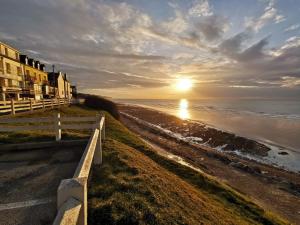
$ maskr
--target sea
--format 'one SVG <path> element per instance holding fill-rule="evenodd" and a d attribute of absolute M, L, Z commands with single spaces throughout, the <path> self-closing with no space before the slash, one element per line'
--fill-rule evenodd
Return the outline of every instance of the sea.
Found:
<path fill-rule="evenodd" d="M 116 102 L 143 106 L 162 111 L 179 117 L 182 119 L 199 121 L 216 128 L 233 133 L 238 135 L 256 140 L 267 145 L 272 149 L 267 157 L 263 159 L 259 159 L 283 168 L 297 172 L 300 172 L 300 100 L 272 100 L 250 99 L 201 99 L 197 100 L 181 99 L 176 100 L 148 99 L 118 99 Z M 285 152 L 289 154 L 278 154 Z"/>

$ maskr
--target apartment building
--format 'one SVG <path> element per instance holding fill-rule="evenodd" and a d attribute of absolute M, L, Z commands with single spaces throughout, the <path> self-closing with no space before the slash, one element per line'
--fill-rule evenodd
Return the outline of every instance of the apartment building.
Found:
<path fill-rule="evenodd" d="M 20 52 L 12 47 L 0 42 L 0 100 L 5 101 L 5 100 L 14 99 L 19 100 L 22 93 L 22 89 L 23 89 L 25 84 L 24 81 L 24 72 L 23 67 L 20 61 Z"/>
<path fill-rule="evenodd" d="M 23 65 L 23 68 L 25 76 L 25 86 L 23 90 L 23 94 L 22 96 L 26 98 L 33 98 L 37 100 L 43 99 L 45 93 L 43 93 L 43 86 L 47 86 L 48 84 L 48 79 L 47 72 L 45 72 L 45 65 L 40 63 L 40 62 L 28 57 L 27 55 L 20 55 L 20 60 Z"/>
<path fill-rule="evenodd" d="M 67 78 L 66 72 L 64 75 L 63 73 L 59 71 L 60 72 L 49 72 L 48 75 L 48 80 L 51 86 L 58 88 L 55 90 L 57 90 L 55 95 L 59 98 L 64 98 L 71 99 L 72 97 L 72 91 L 70 83 Z"/>
<path fill-rule="evenodd" d="M 60 72 L 53 72 L 47 73 L 45 70 L 45 65 L 34 59 L 30 58 L 26 55 L 20 54 L 20 52 L 7 44 L 0 42 L 0 101 L 3 101 L 13 99 L 17 100 L 30 98 L 32 99 L 39 100 L 45 98 L 65 98 L 72 99 L 72 91 L 76 90 L 76 87 L 71 87 L 71 85 L 67 78 L 67 75 Z"/>

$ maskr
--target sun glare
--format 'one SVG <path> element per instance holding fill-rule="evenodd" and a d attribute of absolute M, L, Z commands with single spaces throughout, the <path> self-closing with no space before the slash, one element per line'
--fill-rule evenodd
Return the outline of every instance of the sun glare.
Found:
<path fill-rule="evenodd" d="M 188 119 L 190 118 L 189 109 L 188 111 L 189 104 L 188 100 L 184 99 L 181 99 L 179 103 L 178 114 L 178 115 L 180 118 L 186 120 L 184 119 Z"/>
<path fill-rule="evenodd" d="M 191 79 L 187 78 L 182 78 L 178 79 L 178 80 L 176 84 L 176 89 L 182 91 L 187 91 L 191 89 L 193 85 L 193 83 Z"/>

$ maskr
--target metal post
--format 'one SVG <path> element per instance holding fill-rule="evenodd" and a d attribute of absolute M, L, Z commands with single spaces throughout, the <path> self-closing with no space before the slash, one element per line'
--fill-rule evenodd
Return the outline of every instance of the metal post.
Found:
<path fill-rule="evenodd" d="M 15 115 L 15 110 L 14 99 L 11 99 L 11 114 L 14 115 Z"/>
<path fill-rule="evenodd" d="M 58 113 L 54 115 L 54 123 L 55 123 L 54 125 L 56 137 L 56 141 L 61 141 L 61 124 L 60 117 L 60 113 Z"/>

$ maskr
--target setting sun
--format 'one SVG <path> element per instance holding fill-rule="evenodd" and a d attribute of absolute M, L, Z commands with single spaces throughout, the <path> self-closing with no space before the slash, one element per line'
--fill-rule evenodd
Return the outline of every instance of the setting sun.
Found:
<path fill-rule="evenodd" d="M 191 89 L 193 85 L 193 83 L 191 79 L 187 78 L 182 78 L 178 79 L 178 80 L 176 84 L 176 88 L 181 91 L 187 91 Z"/>

